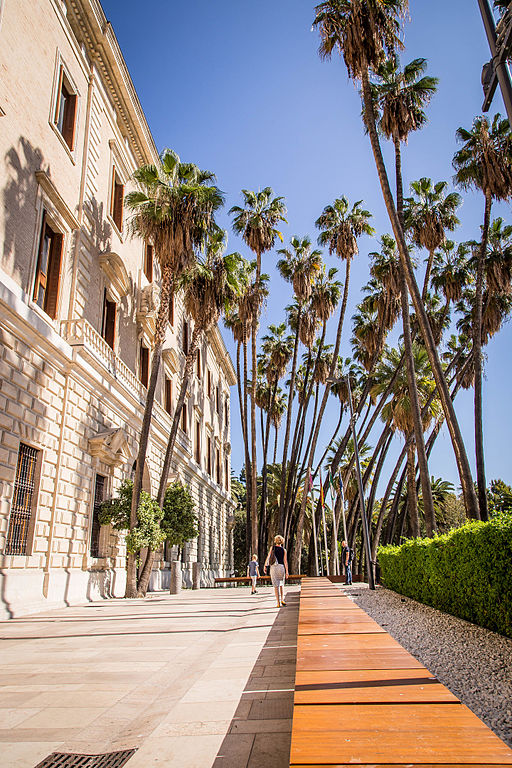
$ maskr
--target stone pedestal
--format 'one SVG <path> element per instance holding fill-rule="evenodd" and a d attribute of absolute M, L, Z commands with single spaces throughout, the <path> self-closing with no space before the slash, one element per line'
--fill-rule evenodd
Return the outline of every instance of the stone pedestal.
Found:
<path fill-rule="evenodd" d="M 201 583 L 201 564 L 198 562 L 192 562 L 192 589 L 196 590 L 200 589 Z"/>
<path fill-rule="evenodd" d="M 170 586 L 170 594 L 177 594 L 181 592 L 182 584 L 181 561 L 172 561 L 171 565 Z"/>

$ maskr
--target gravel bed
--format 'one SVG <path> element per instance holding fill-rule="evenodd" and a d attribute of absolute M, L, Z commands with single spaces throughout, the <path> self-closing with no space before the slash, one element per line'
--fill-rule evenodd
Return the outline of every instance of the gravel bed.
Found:
<path fill-rule="evenodd" d="M 491 631 L 422 604 L 379 586 L 375 591 L 355 585 L 350 589 L 346 589 L 346 593 L 430 671 L 502 739 L 512 748 L 512 640 Z"/>

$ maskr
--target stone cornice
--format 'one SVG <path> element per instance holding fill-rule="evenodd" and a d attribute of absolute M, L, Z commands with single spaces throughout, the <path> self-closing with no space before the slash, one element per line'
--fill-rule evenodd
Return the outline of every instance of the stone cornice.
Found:
<path fill-rule="evenodd" d="M 94 62 L 100 74 L 104 85 L 120 118 L 123 131 L 127 137 L 138 165 L 155 162 L 158 156 L 156 147 L 112 26 L 107 20 L 98 0 L 68 0 L 68 19 L 75 35 L 85 46 L 88 57 Z"/>
<path fill-rule="evenodd" d="M 221 367 L 227 379 L 228 385 L 233 386 L 237 383 L 236 374 L 230 356 L 218 327 L 217 326 L 208 333 L 208 340 Z"/>

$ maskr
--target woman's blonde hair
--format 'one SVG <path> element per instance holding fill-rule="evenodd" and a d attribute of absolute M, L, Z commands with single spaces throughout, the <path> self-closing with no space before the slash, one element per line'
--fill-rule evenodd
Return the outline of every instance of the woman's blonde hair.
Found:
<path fill-rule="evenodd" d="M 282 546 L 284 545 L 284 540 L 283 536 L 279 535 L 276 535 L 274 538 L 274 544 Z"/>

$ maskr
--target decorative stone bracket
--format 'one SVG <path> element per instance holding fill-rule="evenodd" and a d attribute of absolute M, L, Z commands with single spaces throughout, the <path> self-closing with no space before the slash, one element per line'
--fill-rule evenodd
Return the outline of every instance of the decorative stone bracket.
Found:
<path fill-rule="evenodd" d="M 102 462 L 107 465 L 112 467 L 117 466 L 130 457 L 130 454 L 127 435 L 123 428 L 118 428 L 101 433 L 89 440 L 89 450 L 91 455 L 98 458 Z"/>
<path fill-rule="evenodd" d="M 142 288 L 139 307 L 136 317 L 137 322 L 145 334 L 149 337 L 153 337 L 156 329 L 156 323 L 159 305 L 160 293 L 160 288 L 156 283 L 152 283 Z"/>

